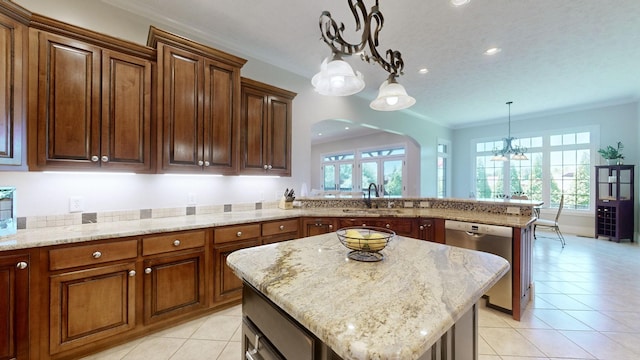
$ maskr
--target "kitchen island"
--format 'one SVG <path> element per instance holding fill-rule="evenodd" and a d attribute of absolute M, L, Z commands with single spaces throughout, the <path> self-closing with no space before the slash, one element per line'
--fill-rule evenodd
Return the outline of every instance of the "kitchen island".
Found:
<path fill-rule="evenodd" d="M 476 304 L 482 295 L 508 271 L 509 263 L 502 258 L 494 255 L 403 237 L 396 237 L 382 252 L 385 257 L 382 262 L 370 263 L 354 261 L 347 258 L 348 251 L 333 233 L 235 251 L 227 257 L 227 263 L 245 283 L 245 293 L 256 293 L 262 298 L 258 302 L 269 304 L 296 328 L 321 343 L 310 350 L 316 355 L 304 358 L 315 359 L 432 359 L 477 359 L 477 321 Z M 243 304 L 243 311 L 254 330 L 270 340 L 270 329 L 262 329 L 271 322 L 262 318 L 263 312 L 252 308 L 252 294 Z M 263 346 L 279 348 L 277 338 L 286 339 L 280 343 L 292 342 L 297 337 L 275 334 L 276 340 Z M 251 351 L 253 345 L 263 340 L 253 341 L 245 332 L 245 350 Z M 287 349 L 278 349 L 285 358 Z M 255 315 L 259 324 L 254 324 L 252 319 Z M 279 326 L 277 332 L 282 332 L 283 326 Z"/>

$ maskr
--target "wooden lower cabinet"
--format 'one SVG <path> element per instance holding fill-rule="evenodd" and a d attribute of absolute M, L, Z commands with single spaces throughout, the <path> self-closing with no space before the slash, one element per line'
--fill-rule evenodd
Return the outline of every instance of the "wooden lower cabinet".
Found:
<path fill-rule="evenodd" d="M 29 296 L 30 256 L 26 254 L 5 255 L 0 253 L 0 359 L 29 359 Z"/>
<path fill-rule="evenodd" d="M 205 250 L 202 248 L 195 251 L 178 255 L 165 256 L 144 260 L 144 323 L 149 324 L 206 307 L 205 274 L 204 267 Z"/>
<path fill-rule="evenodd" d="M 111 336 L 124 333 L 134 328 L 136 324 L 136 281 L 135 260 L 119 264 L 99 266 L 88 269 L 64 272 L 49 276 L 50 290 L 49 342 L 51 355 L 88 345 L 96 341 Z"/>
<path fill-rule="evenodd" d="M 254 238 L 249 240 L 221 243 L 223 244 L 214 244 L 213 250 L 214 256 L 214 279 L 213 284 L 214 288 L 213 295 L 213 303 L 217 305 L 240 300 L 242 296 L 242 280 L 236 276 L 226 262 L 226 258 L 231 252 L 245 248 L 262 245 L 260 238 Z"/>
<path fill-rule="evenodd" d="M 414 237 L 414 238 L 418 237 L 418 227 L 415 218 L 401 218 L 397 217 L 387 218 L 366 217 L 364 218 L 342 218 L 338 219 L 339 228 L 355 226 L 370 226 L 384 228 L 394 231 L 397 235 L 401 236 Z"/>
<path fill-rule="evenodd" d="M 276 220 L 262 223 L 261 226 L 262 244 L 267 244 L 290 240 L 299 238 L 299 219 L 286 219 L 284 220 Z"/>
<path fill-rule="evenodd" d="M 332 218 L 314 218 L 302 218 L 301 222 L 302 226 L 303 236 L 308 237 L 332 232 L 337 230 L 336 225 L 336 220 Z"/>

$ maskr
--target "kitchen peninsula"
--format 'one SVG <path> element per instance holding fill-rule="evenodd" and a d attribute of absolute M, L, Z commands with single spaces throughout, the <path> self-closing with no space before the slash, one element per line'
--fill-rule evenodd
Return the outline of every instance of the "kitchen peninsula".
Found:
<path fill-rule="evenodd" d="M 255 352 L 254 348 L 265 349 L 276 348 L 285 358 L 336 359 L 336 355 L 343 359 L 433 359 L 477 359 L 477 322 L 476 301 L 508 271 L 509 263 L 499 256 L 401 237 L 394 238 L 382 252 L 385 257 L 381 262 L 369 263 L 347 259 L 348 250 L 339 242 L 335 234 L 326 234 L 241 250 L 228 255 L 227 262 L 245 282 L 243 306 L 244 323 L 243 351 Z M 293 352 L 292 347 L 305 345 L 308 353 L 300 353 L 300 346 Z M 300 338 L 305 339 L 302 344 L 291 344 Z M 305 330 L 297 328 L 299 323 Z"/>

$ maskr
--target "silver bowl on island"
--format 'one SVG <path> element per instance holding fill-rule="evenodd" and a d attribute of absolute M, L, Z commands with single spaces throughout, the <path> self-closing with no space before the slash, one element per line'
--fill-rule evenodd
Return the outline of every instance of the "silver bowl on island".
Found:
<path fill-rule="evenodd" d="M 392 230 L 376 227 L 359 226 L 355 227 L 347 227 L 338 229 L 336 233 L 341 243 L 346 247 L 351 250 L 348 255 L 349 258 L 358 261 L 373 262 L 382 260 L 385 256 L 379 252 L 387 246 L 391 239 L 395 237 L 396 233 Z"/>

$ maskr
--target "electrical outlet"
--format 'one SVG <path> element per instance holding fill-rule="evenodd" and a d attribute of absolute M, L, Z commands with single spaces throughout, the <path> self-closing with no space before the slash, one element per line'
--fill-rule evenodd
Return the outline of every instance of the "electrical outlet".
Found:
<path fill-rule="evenodd" d="M 195 195 L 194 193 L 188 193 L 188 201 L 187 199 L 188 205 L 194 205 L 196 204 Z"/>
<path fill-rule="evenodd" d="M 80 212 L 84 211 L 84 197 L 77 196 L 73 196 L 69 198 L 69 212 L 73 213 L 76 212 Z"/>
<path fill-rule="evenodd" d="M 507 207 L 506 209 L 506 213 L 508 214 L 512 214 L 519 215 L 520 213 L 520 208 L 518 207 Z"/>
<path fill-rule="evenodd" d="M 430 202 L 426 201 L 421 201 L 420 204 L 420 208 L 430 208 Z"/>

